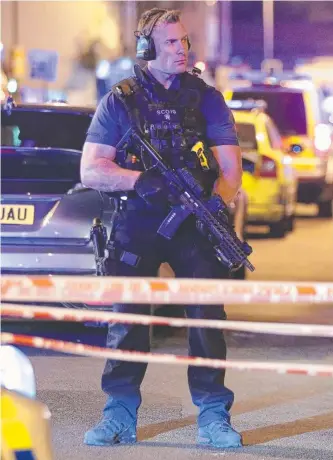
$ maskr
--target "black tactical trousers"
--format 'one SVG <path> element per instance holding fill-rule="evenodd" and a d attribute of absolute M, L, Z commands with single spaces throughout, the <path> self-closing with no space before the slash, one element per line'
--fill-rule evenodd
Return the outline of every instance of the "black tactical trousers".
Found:
<path fill-rule="evenodd" d="M 115 223 L 115 239 L 117 246 L 141 257 L 139 264 L 136 268 L 123 262 L 116 261 L 112 269 L 114 276 L 130 276 L 149 277 L 156 276 L 161 263 L 168 262 L 178 278 L 228 278 L 228 273 L 215 257 L 210 245 L 196 229 L 194 220 L 190 217 L 182 225 L 171 241 L 167 240 L 157 234 L 157 230 L 166 213 L 153 213 L 146 210 L 128 210 L 118 214 Z M 216 419 L 229 418 L 228 412 L 233 402 L 234 395 L 224 384 L 224 370 L 188 366 L 188 381 L 193 403 L 199 407 L 199 425 L 203 426 Z M 140 386 L 148 364 L 108 360 L 102 378 L 102 388 L 109 396 L 104 412 L 106 416 L 109 409 L 116 407 L 135 418 L 141 402 Z M 149 330 L 148 326 L 121 324 L 109 325 L 107 340 L 107 346 L 111 348 L 146 352 L 150 350 Z M 189 328 L 189 355 L 209 358 L 226 359 L 226 347 L 221 329 Z M 190 305 L 185 308 L 187 318 L 225 319 L 225 313 L 222 305 Z M 111 307 L 113 311 L 128 313 L 150 314 L 150 305 L 116 304 Z"/>

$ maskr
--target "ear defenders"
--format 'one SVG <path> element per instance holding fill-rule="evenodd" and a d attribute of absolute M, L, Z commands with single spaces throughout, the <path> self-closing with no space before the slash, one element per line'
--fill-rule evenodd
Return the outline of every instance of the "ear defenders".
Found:
<path fill-rule="evenodd" d="M 145 33 L 141 31 L 135 31 L 134 34 L 137 40 L 136 51 L 136 58 L 141 59 L 146 61 L 150 61 L 156 59 L 156 50 L 153 38 L 152 37 L 152 32 L 157 22 L 161 17 L 167 10 L 164 11 L 157 15 L 151 26 L 149 31 Z M 189 39 L 187 39 L 188 49 L 190 49 L 191 45 Z"/>

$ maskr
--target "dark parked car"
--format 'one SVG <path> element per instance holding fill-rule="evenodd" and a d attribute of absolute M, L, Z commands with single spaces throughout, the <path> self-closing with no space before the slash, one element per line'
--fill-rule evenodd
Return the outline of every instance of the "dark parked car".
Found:
<path fill-rule="evenodd" d="M 90 241 L 90 228 L 93 218 L 102 214 L 102 198 L 98 192 L 80 186 L 80 160 L 86 132 L 90 123 L 94 109 L 70 107 L 65 104 L 23 104 L 6 111 L 6 106 L 2 106 L 1 133 L 1 162 L 2 178 L 1 215 L 2 273 L 61 273 L 90 274 L 94 273 L 94 262 Z"/>

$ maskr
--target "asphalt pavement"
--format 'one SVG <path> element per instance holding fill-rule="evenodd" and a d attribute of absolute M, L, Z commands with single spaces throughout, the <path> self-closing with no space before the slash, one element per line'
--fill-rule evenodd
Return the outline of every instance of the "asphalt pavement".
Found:
<path fill-rule="evenodd" d="M 37 377 L 39 398 L 48 405 L 52 414 L 52 429 L 55 460 L 95 460 L 113 458 L 119 460 L 136 459 L 167 460 L 174 458 L 183 460 L 223 458 L 245 460 L 301 459 L 324 460 L 333 459 L 333 392 L 332 379 L 323 377 L 308 377 L 296 375 L 281 375 L 271 372 L 228 371 L 226 383 L 235 393 L 235 402 L 232 412 L 233 426 L 242 433 L 245 447 L 237 450 L 220 450 L 196 446 L 196 409 L 191 400 L 187 385 L 186 368 L 178 366 L 149 365 L 142 388 L 143 402 L 140 410 L 138 426 L 138 442 L 135 446 L 89 447 L 83 444 L 83 433 L 98 421 L 106 397 L 100 390 L 100 377 L 104 364 L 103 360 L 82 357 L 36 356 L 32 359 Z M 327 339 L 316 344 L 303 338 L 299 346 L 289 346 L 283 343 L 274 347 L 264 346 L 247 346 L 245 337 L 229 336 L 229 358 L 266 361 L 314 362 L 333 365 L 333 342 Z M 181 354 L 186 354 L 186 341 L 184 337 L 175 337 L 156 341 L 154 351 Z"/>

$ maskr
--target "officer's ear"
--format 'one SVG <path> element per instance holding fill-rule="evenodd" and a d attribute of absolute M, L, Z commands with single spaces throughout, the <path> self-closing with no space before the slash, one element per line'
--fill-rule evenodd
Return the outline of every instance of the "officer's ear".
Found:
<path fill-rule="evenodd" d="M 187 37 L 187 40 L 188 50 L 192 49 L 191 48 L 191 43 L 189 37 Z"/>

